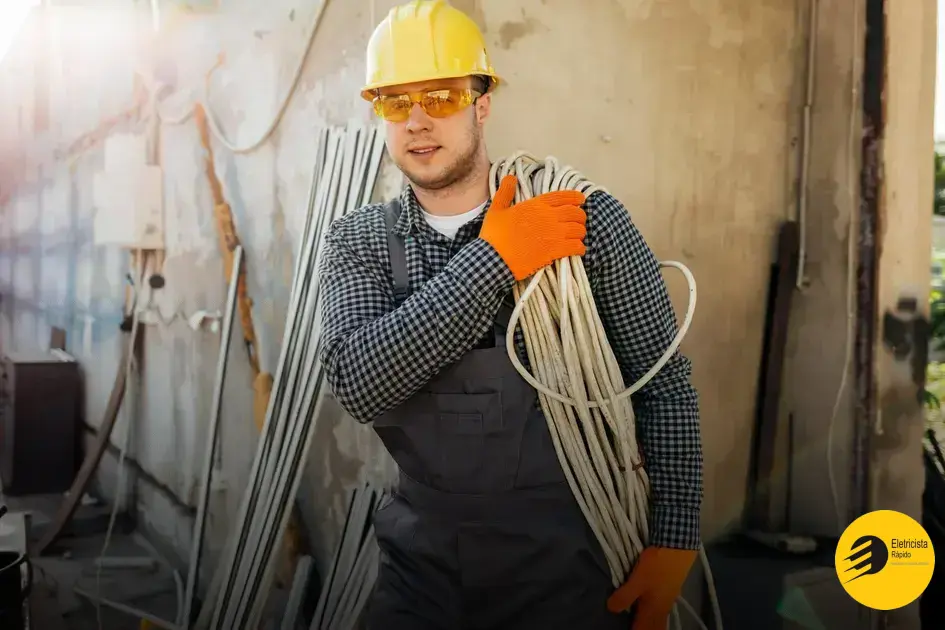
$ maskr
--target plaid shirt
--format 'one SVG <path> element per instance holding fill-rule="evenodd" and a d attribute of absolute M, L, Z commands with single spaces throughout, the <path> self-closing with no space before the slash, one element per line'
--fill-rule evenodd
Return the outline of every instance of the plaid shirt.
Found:
<path fill-rule="evenodd" d="M 333 394 L 346 411 L 360 422 L 367 422 L 408 399 L 446 366 L 454 363 L 491 331 L 498 307 L 515 282 L 509 270 L 495 250 L 478 236 L 484 213 L 462 227 L 452 241 L 429 226 L 409 185 L 401 192 L 402 212 L 394 230 L 405 236 L 410 298 L 395 310 L 383 204 L 367 205 L 335 221 L 329 229 L 319 270 L 322 301 L 321 358 Z M 586 200 L 587 226 L 585 265 L 597 308 L 627 385 L 637 381 L 663 354 L 677 332 L 676 318 L 656 259 L 632 221 L 622 203 L 601 190 Z M 678 352 L 632 400 L 651 485 L 651 545 L 695 549 L 700 545 L 700 514 L 703 487 L 701 442 L 697 394 L 690 383 L 691 363 Z M 516 332 L 518 353 L 524 365 L 528 365 L 521 329 Z"/>

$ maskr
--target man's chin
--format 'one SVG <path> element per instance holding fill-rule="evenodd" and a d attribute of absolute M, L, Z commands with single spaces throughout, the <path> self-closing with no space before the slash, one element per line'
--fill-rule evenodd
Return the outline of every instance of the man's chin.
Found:
<path fill-rule="evenodd" d="M 426 190 L 434 191 L 443 189 L 449 187 L 455 180 L 451 173 L 445 173 L 441 171 L 433 173 L 419 171 L 415 169 L 405 169 L 401 169 L 408 181 L 416 187 Z"/>

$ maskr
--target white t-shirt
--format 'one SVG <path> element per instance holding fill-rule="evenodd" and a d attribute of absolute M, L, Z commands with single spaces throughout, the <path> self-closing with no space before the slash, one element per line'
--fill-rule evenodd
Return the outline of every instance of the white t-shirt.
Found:
<path fill-rule="evenodd" d="M 450 239 L 453 239 L 461 227 L 478 216 L 483 210 L 487 202 L 467 212 L 461 214 L 449 216 L 432 215 L 421 209 L 424 218 L 429 225 L 435 230 Z"/>

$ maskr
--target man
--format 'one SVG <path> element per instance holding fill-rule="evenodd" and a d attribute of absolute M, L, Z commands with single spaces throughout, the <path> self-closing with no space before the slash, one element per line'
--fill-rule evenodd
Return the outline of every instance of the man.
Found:
<path fill-rule="evenodd" d="M 582 254 L 602 319 L 628 385 L 644 374 L 668 347 L 676 331 L 675 318 L 657 262 L 621 204 L 607 193 L 554 192 L 511 207 L 516 179 L 507 178 L 490 201 L 488 178 L 490 163 L 482 135 L 499 79 L 491 66 L 480 31 L 468 17 L 442 0 L 416 0 L 392 10 L 369 40 L 366 98 L 385 122 L 387 150 L 410 183 L 395 201 L 363 207 L 332 224 L 320 273 L 324 297 L 322 361 L 335 397 L 356 420 L 372 424 L 401 470 L 398 490 L 375 514 L 375 529 L 383 557 L 367 619 L 370 630 L 591 630 L 628 629 L 632 620 L 623 612 L 634 604 L 633 629 L 662 630 L 700 545 L 699 522 L 702 493 L 702 458 L 696 393 L 689 382 L 690 363 L 679 354 L 633 399 L 652 490 L 651 539 L 627 583 L 614 593 L 606 560 L 566 483 L 534 391 L 513 368 L 503 342 L 512 285 L 562 257 Z M 525 348 L 519 331 L 516 346 L 524 363 Z"/>

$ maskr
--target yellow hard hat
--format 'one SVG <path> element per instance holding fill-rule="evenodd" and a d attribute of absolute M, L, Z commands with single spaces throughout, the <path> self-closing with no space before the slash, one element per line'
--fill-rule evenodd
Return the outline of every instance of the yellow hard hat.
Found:
<path fill-rule="evenodd" d="M 382 22 L 377 26 L 368 43 L 367 56 L 366 83 L 362 91 L 362 97 L 370 102 L 374 97 L 374 91 L 382 87 L 439 79 L 478 75 L 490 77 L 489 91 L 495 88 L 500 80 L 490 62 L 482 33 L 473 20 L 444 0 L 413 0 L 407 3 L 393 8 Z"/>

